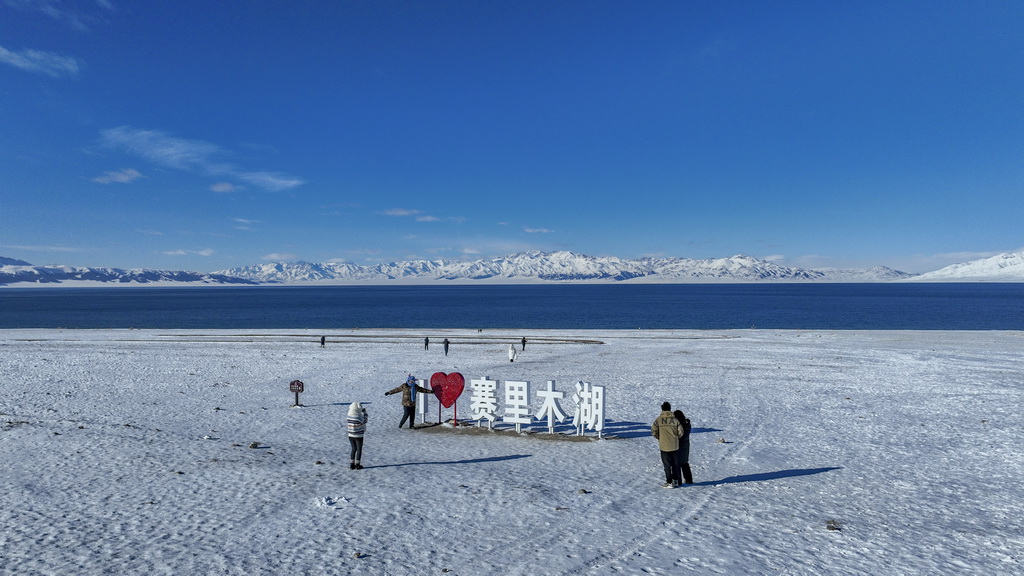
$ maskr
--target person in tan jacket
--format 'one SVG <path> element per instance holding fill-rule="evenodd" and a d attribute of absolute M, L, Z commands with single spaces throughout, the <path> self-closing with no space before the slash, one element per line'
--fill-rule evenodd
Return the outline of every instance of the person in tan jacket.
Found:
<path fill-rule="evenodd" d="M 416 392 L 427 393 L 432 393 L 432 390 L 424 388 L 418 385 L 415 377 L 410 374 L 406 382 L 391 390 L 385 392 L 385 396 L 400 393 L 402 394 L 402 403 L 404 411 L 403 417 L 400 422 L 399 427 L 400 429 L 408 419 L 409 422 L 409 428 L 413 430 L 414 426 L 416 399 Z"/>
<path fill-rule="evenodd" d="M 683 427 L 673 413 L 669 402 L 664 402 L 661 407 L 662 411 L 652 425 L 651 430 L 654 437 L 658 440 L 666 481 L 663 487 L 672 488 L 680 486 L 682 480 L 681 475 L 681 468 L 676 455 L 680 440 L 685 434 Z"/>

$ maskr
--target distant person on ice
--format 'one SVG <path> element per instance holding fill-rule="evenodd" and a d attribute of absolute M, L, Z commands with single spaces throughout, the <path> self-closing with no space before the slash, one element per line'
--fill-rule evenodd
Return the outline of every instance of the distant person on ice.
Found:
<path fill-rule="evenodd" d="M 367 410 L 358 402 L 353 402 L 349 408 L 347 416 L 347 431 L 351 447 L 350 462 L 350 469 L 363 469 L 360 463 L 366 426 L 368 419 Z"/>
<path fill-rule="evenodd" d="M 446 338 L 442 341 L 443 345 L 445 356 L 448 356 L 449 348 L 450 341 Z"/>
<path fill-rule="evenodd" d="M 684 436 L 684 429 L 673 413 L 669 402 L 664 402 L 661 407 L 662 411 L 652 425 L 652 435 L 658 440 L 666 481 L 663 487 L 668 488 L 674 488 L 679 486 L 681 482 L 681 470 L 676 455 L 679 446 L 680 438 Z"/>
<path fill-rule="evenodd" d="M 688 462 L 688 458 L 690 449 L 690 440 L 691 422 L 681 410 L 675 410 L 673 414 L 683 429 L 683 435 L 679 441 L 679 447 L 676 453 L 677 461 L 686 484 L 693 484 L 692 473 Z"/>
<path fill-rule="evenodd" d="M 424 340 L 424 350 L 428 350 L 429 348 L 429 337 L 425 337 Z"/>
<path fill-rule="evenodd" d="M 324 336 L 322 336 L 320 340 L 320 342 L 321 348 L 325 348 L 326 337 Z"/>
<path fill-rule="evenodd" d="M 521 341 L 522 350 L 525 351 L 525 348 L 527 341 L 526 337 L 524 336 Z"/>
<path fill-rule="evenodd" d="M 410 374 L 405 383 L 385 393 L 385 396 L 398 393 L 402 393 L 402 404 L 404 408 L 404 414 L 399 426 L 400 429 L 408 419 L 410 429 L 414 428 L 414 422 L 416 399 L 416 392 L 431 393 L 431 390 L 421 387 L 416 384 L 416 378 Z"/>
<path fill-rule="evenodd" d="M 513 344 L 510 344 L 508 350 L 508 357 L 510 362 L 514 362 L 516 358 L 517 354 L 517 353 Z"/>

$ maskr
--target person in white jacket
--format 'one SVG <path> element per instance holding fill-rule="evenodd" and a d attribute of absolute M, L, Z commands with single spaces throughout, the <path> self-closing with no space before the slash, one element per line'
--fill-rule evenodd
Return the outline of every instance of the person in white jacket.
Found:
<path fill-rule="evenodd" d="M 358 402 L 353 402 L 349 408 L 347 416 L 347 431 L 351 447 L 350 462 L 350 469 L 362 469 L 360 462 L 364 438 L 368 416 L 366 409 Z"/>
<path fill-rule="evenodd" d="M 517 356 L 517 352 L 516 352 L 514 344 L 510 344 L 508 348 L 508 354 L 509 360 L 510 362 L 514 362 Z"/>

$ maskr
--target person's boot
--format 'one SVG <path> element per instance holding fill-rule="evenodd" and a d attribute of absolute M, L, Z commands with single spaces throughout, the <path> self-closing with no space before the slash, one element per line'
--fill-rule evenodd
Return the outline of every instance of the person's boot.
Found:
<path fill-rule="evenodd" d="M 354 469 L 359 470 L 363 469 L 363 468 L 359 462 L 356 462 L 354 465 Z"/>
<path fill-rule="evenodd" d="M 351 461 L 350 464 L 350 469 L 356 469 L 356 465 L 355 461 Z"/>

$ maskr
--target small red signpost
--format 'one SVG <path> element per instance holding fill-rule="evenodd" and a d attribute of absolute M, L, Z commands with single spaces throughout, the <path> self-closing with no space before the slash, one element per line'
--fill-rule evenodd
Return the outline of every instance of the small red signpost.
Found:
<path fill-rule="evenodd" d="M 293 380 L 289 385 L 289 390 L 295 394 L 295 402 L 294 406 L 299 406 L 299 394 L 304 391 L 304 383 L 299 380 Z"/>

